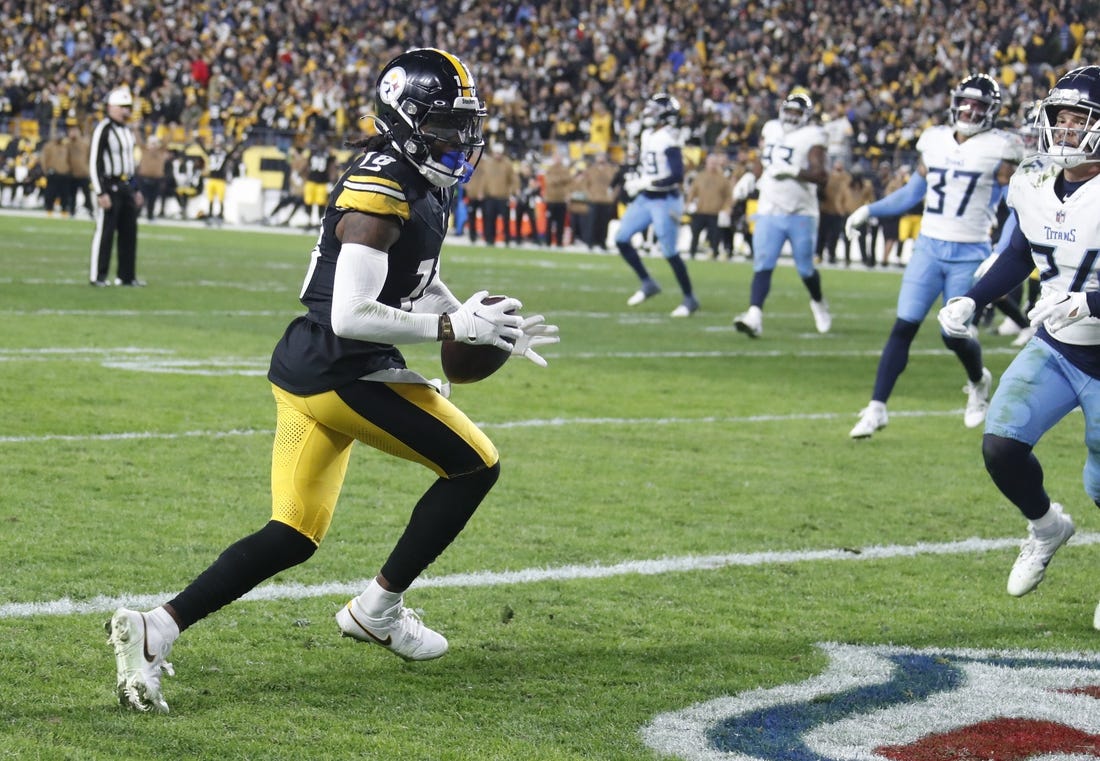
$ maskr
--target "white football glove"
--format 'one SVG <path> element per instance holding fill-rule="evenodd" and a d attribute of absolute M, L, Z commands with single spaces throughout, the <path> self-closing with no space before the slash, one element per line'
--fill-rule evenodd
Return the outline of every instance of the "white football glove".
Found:
<path fill-rule="evenodd" d="M 488 291 L 482 290 L 473 295 L 458 309 L 450 314 L 450 320 L 455 336 L 455 340 L 470 344 L 492 345 L 504 351 L 511 352 L 514 344 L 523 334 L 520 328 L 524 318 L 517 314 L 505 314 L 510 311 L 518 311 L 522 306 L 521 302 L 513 298 L 504 298 L 499 302 L 491 304 L 483 304 L 483 299 L 488 295 Z"/>
<path fill-rule="evenodd" d="M 649 189 L 650 185 L 650 180 L 641 176 L 631 176 L 626 179 L 624 183 L 624 189 L 628 196 L 632 198 L 636 196 L 643 191 Z"/>
<path fill-rule="evenodd" d="M 522 335 L 516 341 L 511 350 L 512 355 L 525 357 L 535 364 L 540 367 L 546 367 L 548 362 L 533 349 L 537 347 L 558 343 L 560 339 L 557 326 L 545 324 L 545 318 L 541 315 L 535 315 L 525 319 L 521 325 Z"/>
<path fill-rule="evenodd" d="M 959 338 L 970 338 L 972 335 L 967 324 L 974 314 L 976 307 L 975 301 L 968 297 L 956 297 L 949 300 L 946 304 L 938 313 L 937 318 L 944 333 L 950 337 Z"/>
<path fill-rule="evenodd" d="M 865 204 L 859 207 L 846 218 L 845 225 L 845 231 L 846 237 L 850 240 L 855 240 L 859 235 L 859 229 L 866 225 L 871 216 L 869 206 Z"/>
<path fill-rule="evenodd" d="M 1056 292 L 1041 297 L 1027 315 L 1033 328 L 1045 323 L 1049 332 L 1056 332 L 1090 315 L 1086 294 L 1082 292 L 1065 293 L 1061 292 Z"/>

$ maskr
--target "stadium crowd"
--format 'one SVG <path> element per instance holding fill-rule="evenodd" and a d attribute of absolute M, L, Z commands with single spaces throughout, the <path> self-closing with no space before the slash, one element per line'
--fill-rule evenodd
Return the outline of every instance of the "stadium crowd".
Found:
<path fill-rule="evenodd" d="M 691 145 L 741 161 L 757 143 L 759 130 L 791 88 L 804 85 L 813 94 L 821 120 L 851 124 L 837 131 L 836 155 L 850 161 L 903 163 L 923 128 L 943 120 L 951 87 L 965 71 L 990 72 L 1002 85 L 1007 123 L 1016 125 L 1073 60 L 1100 60 L 1096 33 L 1084 26 L 1100 3 L 1062 0 L 993 0 L 961 5 L 922 0 L 885 4 L 854 0 L 766 0 L 733 4 L 723 0 L 594 2 L 490 2 L 486 0 L 427 0 L 409 5 L 370 0 L 330 4 L 284 0 L 116 1 L 25 3 L 4 0 L 0 23 L 0 133 L 17 138 L 0 140 L 7 160 L 6 181 L 10 184 L 20 145 L 39 142 L 60 127 L 93 123 L 110 88 L 127 83 L 135 93 L 134 119 L 140 133 L 178 144 L 223 135 L 288 148 L 294 143 L 336 142 L 361 130 L 358 119 L 372 109 L 374 78 L 382 63 L 410 46 L 438 46 L 456 53 L 469 63 L 490 106 L 487 139 L 505 144 L 510 157 L 540 160 L 561 145 L 583 146 L 582 155 L 611 150 L 615 156 L 638 137 L 640 107 L 652 92 L 667 91 L 680 101 Z"/>

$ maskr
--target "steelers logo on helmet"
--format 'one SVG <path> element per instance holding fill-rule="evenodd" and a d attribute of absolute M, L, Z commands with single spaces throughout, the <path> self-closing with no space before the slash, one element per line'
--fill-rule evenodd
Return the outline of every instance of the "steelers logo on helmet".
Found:
<path fill-rule="evenodd" d="M 400 96 L 404 90 L 407 78 L 405 70 L 399 66 L 390 69 L 383 74 L 378 86 L 378 97 L 381 102 L 391 105 L 396 104 Z"/>
<path fill-rule="evenodd" d="M 382 71 L 376 87 L 376 120 L 381 130 L 389 136 L 392 145 L 430 182 L 438 187 L 449 187 L 469 179 L 480 158 L 484 144 L 482 123 L 487 114 L 484 103 L 478 96 L 473 76 L 465 64 L 456 56 L 436 48 L 422 48 L 407 51 L 393 59 Z"/>
<path fill-rule="evenodd" d="M 951 104 L 950 111 L 952 127 L 958 135 L 969 137 L 992 128 L 1001 109 L 1002 98 L 999 86 L 993 78 L 985 74 L 971 74 L 963 79 L 951 93 Z"/>
<path fill-rule="evenodd" d="M 1069 169 L 1088 163 L 1100 163 L 1100 66 L 1092 65 L 1072 70 L 1059 79 L 1041 103 L 1038 111 L 1036 123 L 1039 133 L 1039 153 L 1056 165 Z"/>

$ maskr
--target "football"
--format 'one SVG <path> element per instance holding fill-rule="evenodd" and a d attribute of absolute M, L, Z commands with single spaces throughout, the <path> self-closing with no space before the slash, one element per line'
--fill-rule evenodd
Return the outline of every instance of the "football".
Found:
<path fill-rule="evenodd" d="M 502 350 L 493 345 L 473 345 L 455 341 L 446 341 L 441 344 L 440 357 L 443 372 L 449 382 L 456 384 L 472 383 L 485 379 L 500 369 L 511 356 L 510 352 Z M 505 297 L 491 295 L 484 298 L 482 303 L 489 304 L 497 303 Z"/>

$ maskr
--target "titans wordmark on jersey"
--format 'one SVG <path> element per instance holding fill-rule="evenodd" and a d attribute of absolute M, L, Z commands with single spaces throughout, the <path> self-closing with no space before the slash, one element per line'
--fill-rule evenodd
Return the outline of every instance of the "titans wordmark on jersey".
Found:
<path fill-rule="evenodd" d="M 1032 651 L 948 650 L 826 643 L 819 646 L 830 661 L 825 671 L 804 681 L 714 699 L 659 716 L 641 730 L 645 744 L 663 754 L 690 761 L 944 761 L 966 759 L 1008 761 L 1100 758 L 1100 658 L 1094 653 L 1055 653 Z"/>
<path fill-rule="evenodd" d="M 1017 214 L 1020 231 L 1029 242 L 1034 262 L 1039 272 L 1044 294 L 1048 292 L 1071 292 L 1100 290 L 1097 272 L 1098 257 L 1100 251 L 1100 184 L 1095 179 L 1084 184 L 1065 200 L 1058 197 L 1054 187 L 1061 170 L 1058 166 L 1035 160 L 1020 166 L 1010 182 L 1007 203 Z M 1076 345 L 1100 345 L 1100 319 L 1088 317 L 1055 332 L 1059 342 Z"/>
<path fill-rule="evenodd" d="M 334 230 L 345 213 L 358 212 L 397 219 L 402 226 L 400 237 L 388 252 L 388 274 L 376 300 L 391 307 L 409 311 L 438 271 L 439 252 L 448 227 L 451 190 L 432 187 L 413 167 L 388 151 L 369 151 L 354 158 L 333 188 L 321 225 L 321 233 L 314 248 L 300 298 L 309 311 L 291 323 L 273 353 L 268 379 L 291 393 L 303 395 L 327 391 L 361 377 L 384 371 L 403 371 L 406 366 L 401 352 L 394 346 L 338 337 L 331 329 L 331 309 L 334 278 L 341 245 Z"/>
<path fill-rule="evenodd" d="M 952 127 L 938 126 L 924 131 L 918 140 L 917 149 L 926 170 L 927 186 L 924 211 L 921 223 L 921 233 L 928 237 L 951 242 L 981 242 L 990 240 L 990 232 L 996 221 L 996 208 L 999 198 L 994 195 L 998 170 L 1002 162 L 1017 164 L 1023 159 L 1023 144 L 1017 136 L 999 129 L 986 130 L 959 144 Z"/>
<path fill-rule="evenodd" d="M 778 119 L 772 119 L 764 125 L 761 135 L 762 144 L 761 157 L 763 172 L 757 184 L 759 191 L 758 213 L 764 215 L 794 215 L 819 216 L 817 186 L 813 183 L 798 180 L 794 178 L 798 171 L 809 167 L 809 154 L 816 145 L 825 148 L 828 138 L 823 126 L 807 125 L 788 131 Z"/>

